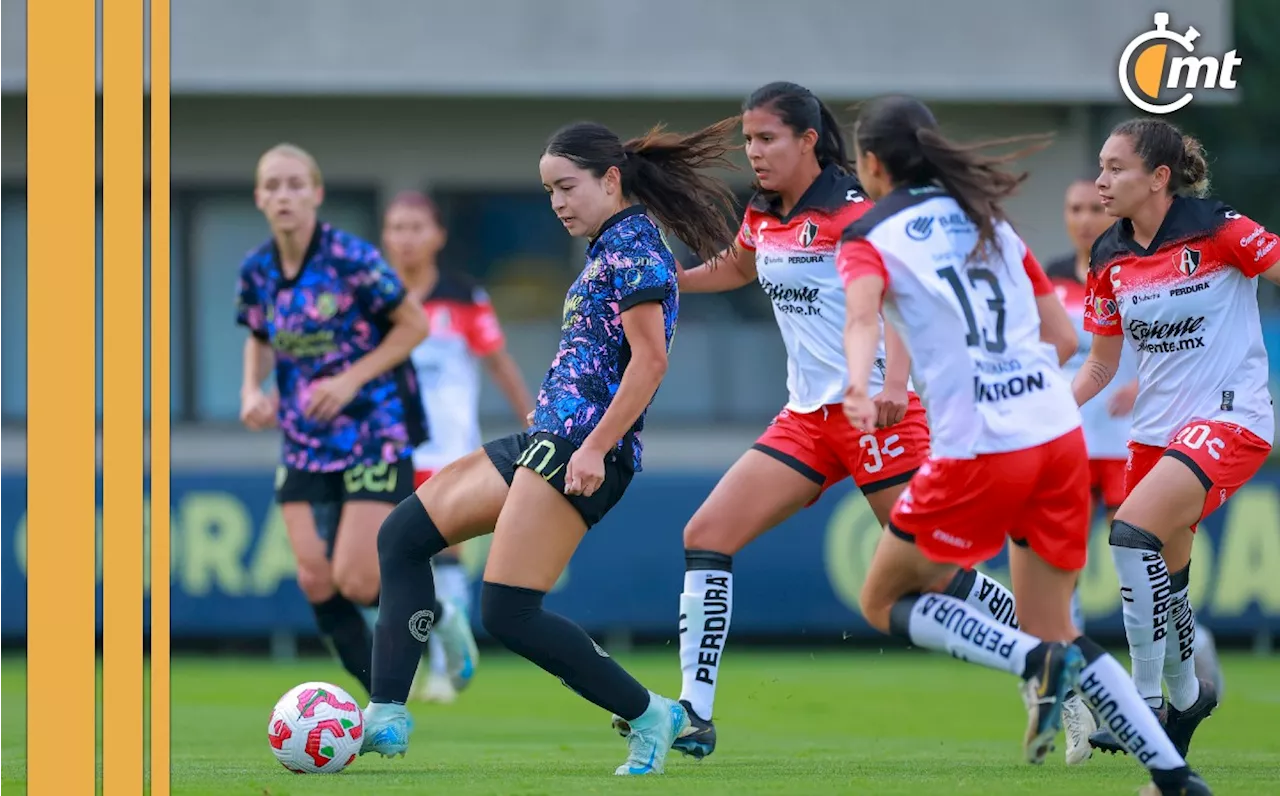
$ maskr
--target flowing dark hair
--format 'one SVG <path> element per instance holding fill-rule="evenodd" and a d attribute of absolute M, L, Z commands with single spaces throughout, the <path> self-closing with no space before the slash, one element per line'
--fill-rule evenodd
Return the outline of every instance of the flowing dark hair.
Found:
<path fill-rule="evenodd" d="M 874 153 L 885 166 L 894 184 L 939 185 L 953 198 L 978 229 L 978 241 L 970 257 L 987 251 L 996 244 L 996 225 L 1008 219 L 1002 204 L 1027 178 L 1028 172 L 1012 173 L 1003 168 L 1006 164 L 1047 147 L 1052 141 L 1052 134 L 1017 136 L 958 144 L 943 135 L 933 114 L 925 104 L 911 97 L 889 96 L 872 100 L 861 107 L 855 127 L 854 136 L 859 151 Z M 1009 154 L 995 156 L 983 154 L 982 149 L 1027 143 L 1024 148 Z"/>
<path fill-rule="evenodd" d="M 582 122 L 569 125 L 556 132 L 546 145 L 545 154 L 564 158 L 600 178 L 612 167 L 620 169 L 622 193 L 641 202 L 658 220 L 703 259 L 712 259 L 733 242 L 737 229 L 728 222 L 736 208 L 734 194 L 724 181 L 707 173 L 711 168 L 736 169 L 727 155 L 738 147 L 732 138 L 741 119 L 732 117 L 690 134 L 667 132 L 663 125 L 655 126 L 642 136 L 624 142 L 608 128 L 598 123 Z"/>

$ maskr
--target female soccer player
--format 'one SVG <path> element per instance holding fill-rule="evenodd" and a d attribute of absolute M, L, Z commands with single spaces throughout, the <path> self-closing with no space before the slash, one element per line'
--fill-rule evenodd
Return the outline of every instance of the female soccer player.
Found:
<path fill-rule="evenodd" d="M 1170 738 L 1185 756 L 1195 729 L 1219 702 L 1213 682 L 1196 677 L 1193 655 L 1196 626 L 1188 599 L 1191 544 L 1197 524 L 1218 508 L 1259 470 L 1271 451 L 1275 420 L 1268 386 L 1268 361 L 1260 327 L 1256 280 L 1259 276 L 1280 284 L 1280 238 L 1219 201 L 1207 199 L 1208 170 L 1200 143 L 1166 121 L 1142 118 L 1117 125 L 1102 148 L 1097 186 L 1108 215 L 1120 219 L 1093 245 L 1084 325 L 1094 336 L 1090 356 L 1072 383 L 1078 404 L 1085 405 L 1114 379 L 1125 340 L 1137 354 L 1138 391 L 1129 443 L 1130 456 L 1123 501 L 1111 525 L 1110 544 L 1124 599 L 1123 612 L 1135 686 L 1149 706 L 1161 715 Z M 1111 751 L 1122 747 L 1113 735 L 1094 737 L 1096 747 Z M 1169 689 L 1167 706 L 1162 693 L 1162 679 Z"/>
<path fill-rule="evenodd" d="M 1124 483 L 1128 455 L 1127 442 L 1137 388 L 1136 352 L 1124 352 L 1116 376 L 1108 386 L 1081 408 L 1086 443 L 1089 451 L 1092 496 L 1102 504 L 1108 528 L 1125 496 Z M 1078 179 L 1068 186 L 1064 203 L 1064 222 L 1075 249 L 1073 253 L 1049 262 L 1045 270 L 1065 306 L 1079 337 L 1079 348 L 1063 368 L 1073 379 L 1087 359 L 1093 335 L 1085 329 L 1084 319 L 1091 250 L 1094 243 L 1112 223 L 1103 206 L 1097 187 L 1091 179 Z M 1088 759 L 1092 751 L 1088 736 L 1097 729 L 1093 718 L 1078 700 L 1070 699 L 1064 704 L 1064 727 L 1068 742 L 1066 756 L 1068 764 L 1078 764 Z M 1211 633 L 1196 621 L 1194 659 L 1197 676 L 1212 679 L 1221 694 L 1222 675 Z M 1072 595 L 1073 621 L 1082 632 L 1084 626 L 1078 592 Z"/>
<path fill-rule="evenodd" d="M 321 635 L 331 643 L 346 669 L 369 691 L 371 650 L 370 630 L 358 606 L 376 606 L 380 592 L 375 533 L 394 505 L 412 492 L 412 446 L 423 438 L 423 419 L 407 357 L 428 332 L 421 306 L 405 301 L 405 288 L 372 245 L 316 219 L 325 189 L 316 161 L 301 148 L 282 143 L 264 154 L 256 167 L 255 201 L 269 223 L 272 238 L 247 256 L 239 272 L 237 321 L 251 332 L 245 344 L 241 421 L 253 431 L 280 424 L 283 432 L 282 462 L 276 475 L 276 493 L 298 567 L 298 584 L 314 610 Z M 458 649 L 470 629 L 450 626 L 449 633 Z M 276 390 L 264 390 L 263 383 L 274 368 Z"/>
<path fill-rule="evenodd" d="M 756 538 L 814 502 L 832 485 L 852 476 L 882 525 L 907 481 L 927 456 L 930 435 L 923 408 L 908 386 L 909 359 L 891 331 L 878 343 L 872 385 L 878 410 L 876 427 L 858 433 L 844 420 L 839 403 L 847 381 L 842 346 L 844 296 L 833 258 L 841 231 L 872 208 L 849 164 L 842 132 L 830 109 L 805 87 L 777 81 L 759 88 L 744 102 L 741 120 L 747 156 L 756 177 L 756 193 L 746 210 L 735 243 L 705 264 L 680 272 L 679 283 L 683 292 L 719 292 L 735 289 L 757 279 L 770 297 L 787 352 L 788 402 L 754 445 L 730 468 L 684 529 L 686 575 L 680 602 L 681 702 L 691 719 L 691 728 L 674 746 L 683 753 L 700 759 L 714 752 L 716 740 L 712 711 L 732 610 L 732 557 Z M 939 583 L 962 599 L 985 600 L 990 610 L 1012 620 L 1012 599 L 1000 583 L 970 569 Z M 614 724 L 625 735 L 625 721 Z"/>
<path fill-rule="evenodd" d="M 892 511 L 889 530 L 878 545 L 860 600 L 865 617 L 876 628 L 908 638 L 913 644 L 1021 676 L 1029 722 L 1023 746 L 1028 762 L 1041 764 L 1061 726 L 1062 701 L 1072 689 L 1081 694 L 1151 772 L 1150 794 L 1208 794 L 1208 788 L 1187 766 L 1116 660 L 1072 626 L 1069 600 L 1087 552 L 1089 491 L 1087 456 L 1080 416 L 1059 366 L 1075 346 L 1068 319 L 1037 261 L 1007 221 L 1001 203 L 1023 179 L 999 168 L 1004 159 L 979 156 L 977 145 L 958 146 L 942 136 L 928 107 L 909 97 L 889 97 L 871 102 L 860 114 L 855 129 L 858 175 L 878 205 L 845 231 L 837 260 L 847 287 L 846 343 L 849 378 L 844 410 L 855 428 L 873 429 L 879 416 L 868 386 L 875 359 L 881 305 L 910 352 L 931 423 L 932 451 Z M 952 596 L 920 593 L 956 565 L 969 566 L 997 554 L 1010 538 L 1010 566 L 1020 629 L 1000 625 Z M 1043 321 L 1068 332 L 1058 355 L 1044 341 Z"/>
<path fill-rule="evenodd" d="M 382 232 L 383 250 L 411 296 L 424 307 L 431 331 L 429 337 L 416 347 L 411 356 L 427 421 L 427 439 L 413 451 L 415 489 L 440 469 L 478 447 L 481 443 L 479 418 L 480 362 L 503 392 L 522 425 L 533 406 L 519 368 L 507 350 L 501 326 L 485 291 L 468 277 L 438 268 L 437 256 L 446 243 L 446 232 L 434 203 L 422 193 L 409 191 L 398 194 L 386 209 Z M 443 643 L 434 635 L 428 643 L 428 656 L 415 684 L 414 694 L 423 701 L 449 703 L 469 684 L 475 665 L 458 670 L 450 678 Z M 437 592 L 443 598 L 469 614 L 470 586 L 457 548 L 445 549 L 432 560 Z"/>
<path fill-rule="evenodd" d="M 409 729 L 404 705 L 417 659 L 436 619 L 430 558 L 447 547 L 485 533 L 494 532 L 484 577 L 481 612 L 484 626 L 497 640 L 552 674 L 574 692 L 630 721 L 629 758 L 615 773 L 622 775 L 661 773 L 672 742 L 690 723 L 680 704 L 647 691 L 573 622 L 544 610 L 542 603 L 587 531 L 617 503 L 641 465 L 640 434 L 646 411 L 666 371 L 667 353 L 677 320 L 678 296 L 675 261 L 649 211 L 700 254 L 714 254 L 733 238 L 723 214 L 733 204 L 730 190 L 703 170 L 728 166 L 729 138 L 736 120 L 726 120 L 689 136 L 655 130 L 625 143 L 601 124 L 581 123 L 562 128 L 550 140 L 540 160 L 541 179 L 555 213 L 571 236 L 588 239 L 585 267 L 567 292 L 560 347 L 541 386 L 529 431 L 494 441 L 442 469 L 395 509 L 379 531 L 379 556 L 384 588 L 374 644 L 374 689 L 366 715 L 366 752 L 401 755 L 407 749 Z"/>

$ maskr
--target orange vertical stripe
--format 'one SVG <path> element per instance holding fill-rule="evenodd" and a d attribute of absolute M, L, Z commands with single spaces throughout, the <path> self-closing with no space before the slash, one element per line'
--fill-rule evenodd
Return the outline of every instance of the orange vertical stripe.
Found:
<path fill-rule="evenodd" d="M 152 796 L 170 796 L 170 510 L 170 316 L 170 81 L 170 14 L 169 0 L 150 0 L 150 184 L 151 254 L 150 287 L 151 311 L 150 526 L 150 650 L 150 780 Z"/>
<path fill-rule="evenodd" d="M 95 0 L 27 3 L 28 158 L 27 163 L 28 230 L 27 297 L 28 369 L 28 508 L 28 787 L 31 794 L 94 794 L 95 784 L 95 466 Z"/>
<path fill-rule="evenodd" d="M 103 400 L 103 679 L 102 766 L 103 796 L 135 796 L 143 791 L 143 541 L 143 256 L 143 0 L 103 0 L 103 324 L 102 366 Z"/>

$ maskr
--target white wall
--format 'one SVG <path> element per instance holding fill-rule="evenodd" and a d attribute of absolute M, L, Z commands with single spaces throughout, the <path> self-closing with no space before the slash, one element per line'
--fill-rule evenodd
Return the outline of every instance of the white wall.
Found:
<path fill-rule="evenodd" d="M 1038 0 L 893 0 L 647 0 L 643 3 L 598 0 L 174 0 L 172 7 L 172 86 L 175 93 L 412 93 L 442 95 L 676 96 L 733 97 L 779 77 L 798 81 L 821 93 L 848 98 L 899 90 L 956 101 L 1109 102 L 1122 100 L 1114 73 L 1119 54 L 1130 39 L 1151 29 L 1154 11 L 1170 12 L 1175 31 L 1194 25 L 1201 33 L 1199 52 L 1222 53 L 1230 35 L 1230 0 Z M 4 0 L 0 80 L 5 91 L 21 91 L 25 83 L 24 11 L 27 0 Z"/>

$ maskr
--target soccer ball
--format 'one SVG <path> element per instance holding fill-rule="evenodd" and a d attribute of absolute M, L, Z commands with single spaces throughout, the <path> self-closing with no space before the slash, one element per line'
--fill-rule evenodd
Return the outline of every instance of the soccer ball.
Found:
<path fill-rule="evenodd" d="M 268 726 L 268 740 L 273 754 L 284 767 L 296 773 L 339 773 L 355 760 L 360 750 L 364 729 L 363 712 L 349 693 L 338 686 L 322 682 L 307 682 L 294 687 L 282 696 L 273 709 Z"/>

